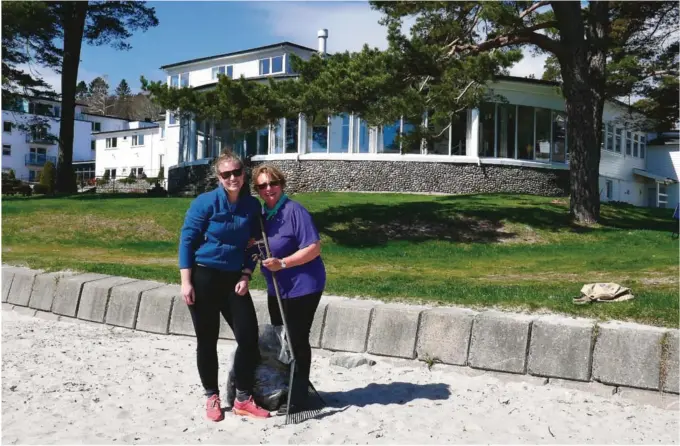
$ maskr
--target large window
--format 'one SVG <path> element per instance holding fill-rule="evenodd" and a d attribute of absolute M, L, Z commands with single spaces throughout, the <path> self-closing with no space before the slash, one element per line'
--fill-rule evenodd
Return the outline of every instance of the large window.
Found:
<path fill-rule="evenodd" d="M 567 126 L 566 115 L 563 113 L 557 112 L 553 112 L 552 144 L 552 162 L 559 162 L 564 163 L 566 160 L 566 154 L 567 150 L 566 137 Z"/>
<path fill-rule="evenodd" d="M 605 150 L 613 151 L 614 149 L 613 139 L 614 133 L 614 128 L 613 124 L 607 122 L 606 127 L 606 143 Z"/>
<path fill-rule="evenodd" d="M 630 131 L 626 131 L 626 145 L 625 154 L 629 156 L 632 155 L 632 132 Z"/>
<path fill-rule="evenodd" d="M 493 157 L 495 153 L 495 130 L 494 132 L 495 124 L 495 103 L 482 103 L 479 109 L 479 157 Z"/>
<path fill-rule="evenodd" d="M 456 118 L 455 116 L 451 128 L 451 154 L 461 156 L 466 155 L 466 149 L 468 114 L 467 110 L 460 113 Z"/>
<path fill-rule="evenodd" d="M 259 60 L 259 74 L 262 75 L 276 74 L 284 72 L 283 60 L 283 56 L 276 56 Z"/>
<path fill-rule="evenodd" d="M 170 77 L 170 86 L 173 87 L 188 87 L 189 85 L 189 73 L 180 73 L 182 74 L 177 74 Z"/>
<path fill-rule="evenodd" d="M 106 148 L 116 148 L 117 146 L 117 138 L 115 137 L 113 138 L 106 138 Z"/>
<path fill-rule="evenodd" d="M 536 108 L 535 111 L 535 138 L 536 144 L 535 160 L 546 162 L 550 161 L 551 147 L 552 111 L 548 109 Z"/>
<path fill-rule="evenodd" d="M 639 144 L 638 139 L 639 137 L 637 133 L 635 135 L 634 133 L 633 144 L 633 155 L 634 157 L 638 157 L 639 155 Z"/>
<path fill-rule="evenodd" d="M 297 116 L 292 118 L 285 118 L 285 153 L 294 153 L 298 152 L 298 120 Z"/>
<path fill-rule="evenodd" d="M 308 120 L 307 131 L 307 138 L 309 151 L 313 153 L 328 153 L 328 118 L 324 116 L 320 116 L 313 120 Z"/>
<path fill-rule="evenodd" d="M 329 152 L 334 153 L 348 153 L 349 149 L 350 129 L 350 120 L 351 118 L 349 114 L 343 114 L 338 116 L 333 116 L 330 120 Z"/>
<path fill-rule="evenodd" d="M 278 119 L 272 126 L 273 137 L 274 141 L 274 145 L 272 153 L 277 154 L 284 153 L 284 119 Z"/>
<path fill-rule="evenodd" d="M 534 160 L 534 121 L 535 115 L 532 107 L 522 106 L 518 106 L 517 115 L 517 158 L 525 160 Z"/>
<path fill-rule="evenodd" d="M 614 151 L 618 153 L 621 153 L 622 149 L 622 131 L 624 131 L 620 128 L 616 128 L 615 131 L 615 140 Z"/>
<path fill-rule="evenodd" d="M 516 106 L 509 104 L 497 104 L 497 149 L 496 156 L 500 158 L 515 158 L 515 144 Z"/>
<path fill-rule="evenodd" d="M 398 120 L 393 124 L 382 126 L 382 153 L 400 153 L 400 150 L 398 138 L 397 138 L 400 132 L 400 120 Z"/>
<path fill-rule="evenodd" d="M 646 137 L 642 135 L 640 137 L 640 158 L 644 158 L 645 157 L 646 141 Z"/>
<path fill-rule="evenodd" d="M 452 125 L 452 123 L 441 125 L 439 125 L 432 123 L 428 120 L 428 127 L 432 134 L 431 142 L 428 146 L 427 151 L 428 154 L 449 155 L 449 147 Z"/>
<path fill-rule="evenodd" d="M 357 140 L 357 147 L 353 150 L 358 153 L 369 153 L 369 128 L 365 120 L 361 119 L 358 119 L 358 123 Z"/>
<path fill-rule="evenodd" d="M 264 128 L 257 131 L 257 155 L 263 155 L 268 153 L 269 143 L 269 128 Z"/>
<path fill-rule="evenodd" d="M 217 79 L 219 74 L 224 75 L 226 75 L 229 79 L 233 78 L 233 66 L 231 65 L 226 65 L 224 66 L 213 67 L 212 70 L 212 79 Z"/>

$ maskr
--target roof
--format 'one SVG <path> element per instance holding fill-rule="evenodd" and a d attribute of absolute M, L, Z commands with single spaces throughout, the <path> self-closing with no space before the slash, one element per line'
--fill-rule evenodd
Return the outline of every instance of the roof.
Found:
<path fill-rule="evenodd" d="M 651 138 L 652 134 L 648 135 L 648 139 L 647 146 L 653 146 L 676 145 L 680 144 L 680 133 L 679 129 L 674 131 L 664 132 L 654 134 L 654 138 Z"/>
<path fill-rule="evenodd" d="M 316 52 L 318 50 L 286 41 L 278 43 L 259 47 L 222 54 L 206 57 L 198 58 L 161 66 L 160 69 L 165 69 L 194 63 L 214 59 L 262 51 L 287 46 L 309 51 Z"/>
<path fill-rule="evenodd" d="M 131 120 L 129 119 L 111 115 L 104 115 L 92 113 L 83 112 L 82 114 L 85 115 L 101 117 L 120 120 L 128 122 L 133 122 L 136 120 Z"/>
<path fill-rule="evenodd" d="M 250 81 L 254 81 L 263 80 L 271 78 L 276 79 L 290 79 L 299 77 L 297 74 L 287 74 L 283 73 L 285 74 L 281 74 L 258 76 L 246 78 L 246 80 Z M 209 83 L 198 86 L 194 87 L 193 86 L 193 90 L 198 91 L 206 90 L 216 86 L 218 83 L 217 81 Z"/>
<path fill-rule="evenodd" d="M 522 77 L 505 75 L 500 75 L 495 76 L 496 80 L 503 80 L 513 82 L 526 83 L 536 85 L 552 86 L 556 87 L 560 87 L 563 83 L 556 81 Z M 605 99 L 608 101 L 613 102 L 621 106 L 626 108 L 630 111 L 645 115 L 644 112 L 620 100 L 614 98 L 612 99 Z"/>
<path fill-rule="evenodd" d="M 660 183 L 669 184 L 676 183 L 677 181 L 671 178 L 665 177 L 661 175 L 654 174 L 642 169 L 633 168 L 633 173 L 647 178 L 652 179 Z"/>
<path fill-rule="evenodd" d="M 141 131 L 143 130 L 156 129 L 160 128 L 160 125 L 147 125 L 142 127 L 127 129 L 123 129 L 106 131 L 94 132 L 90 133 L 94 136 L 106 134 L 119 133 L 131 133 Z"/>

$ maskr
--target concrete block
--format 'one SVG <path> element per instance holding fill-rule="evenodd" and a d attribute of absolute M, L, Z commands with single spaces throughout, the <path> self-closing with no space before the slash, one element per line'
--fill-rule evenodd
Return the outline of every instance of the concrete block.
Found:
<path fill-rule="evenodd" d="M 51 272 L 37 275 L 34 282 L 32 291 L 28 306 L 38 310 L 51 311 L 52 306 L 57 287 L 60 281 L 67 277 L 73 276 L 73 273 L 69 272 Z"/>
<path fill-rule="evenodd" d="M 680 347 L 679 342 L 678 330 L 672 330 L 668 332 L 664 342 L 662 361 L 662 390 L 668 392 L 679 393 L 679 371 L 680 367 L 679 354 Z"/>
<path fill-rule="evenodd" d="M 14 276 L 16 267 L 4 266 L 2 268 L 2 302 L 7 302 L 9 293 Z"/>
<path fill-rule="evenodd" d="M 417 337 L 416 352 L 419 359 L 436 358 L 443 363 L 462 366 L 467 365 L 470 338 L 474 318 L 478 313 L 472 310 L 453 308 L 435 308 L 423 312 Z"/>
<path fill-rule="evenodd" d="M 313 348 L 320 348 L 321 346 L 322 335 L 325 317 L 328 303 L 322 301 L 317 308 L 315 313 L 314 318 L 310 332 L 310 346 Z"/>
<path fill-rule="evenodd" d="M 258 325 L 267 324 L 271 324 L 270 317 L 268 307 L 267 298 L 257 298 L 253 296 L 253 303 L 255 308 Z"/>
<path fill-rule="evenodd" d="M 337 301 L 328 303 L 326 311 L 326 315 L 321 344 L 324 349 L 339 351 L 362 352 L 366 352 L 366 344 L 373 310 L 376 305 L 374 303 L 358 301 Z"/>
<path fill-rule="evenodd" d="M 130 283 L 137 280 L 123 277 L 112 276 L 103 279 L 85 283 L 83 286 L 77 313 L 77 318 L 96 322 L 103 323 L 105 319 L 106 311 L 111 290 L 115 286 Z"/>
<path fill-rule="evenodd" d="M 169 331 L 172 334 L 195 336 L 195 333 L 191 316 L 187 305 L 184 301 L 183 297 L 179 296 L 174 298 L 171 315 Z M 222 323 L 226 325 L 226 321 Z"/>
<path fill-rule="evenodd" d="M 139 305 L 142 293 L 146 291 L 156 289 L 165 285 L 163 283 L 152 281 L 140 280 L 112 287 L 104 321 L 108 324 L 128 328 L 135 328 Z"/>
<path fill-rule="evenodd" d="M 5 311 L 11 311 L 14 307 L 14 305 L 8 303 L 4 303 L 3 301 L 2 306 L 2 310 Z"/>
<path fill-rule="evenodd" d="M 52 305 L 52 312 L 58 314 L 70 317 L 76 317 L 78 311 L 78 307 L 83 289 L 84 284 L 106 278 L 113 277 L 108 275 L 91 273 L 84 273 L 60 279 L 56 291 Z"/>
<path fill-rule="evenodd" d="M 46 311 L 37 310 L 35 314 L 35 317 L 46 320 L 54 321 L 58 321 L 60 317 L 59 315 Z"/>
<path fill-rule="evenodd" d="M 629 323 L 615 322 L 610 322 L 598 325 L 598 333 L 593 355 L 592 378 L 603 383 L 631 387 L 656 390 L 659 388 L 662 341 L 667 330 L 661 328 Z"/>
<path fill-rule="evenodd" d="M 136 325 L 137 330 L 163 334 L 167 334 L 171 313 L 173 298 L 181 298 L 181 289 L 179 285 L 167 285 L 161 287 L 142 292 L 139 307 Z"/>
<path fill-rule="evenodd" d="M 531 325 L 533 317 L 524 315 L 491 311 L 487 311 L 476 316 L 473 324 L 470 349 L 468 360 L 470 367 L 515 373 L 526 373 L 526 358 L 530 334 Z"/>
<path fill-rule="evenodd" d="M 532 324 L 528 363 L 528 374 L 584 381 L 589 381 L 592 361 L 592 348 L 594 340 L 595 320 L 577 319 L 551 315 L 537 318 Z"/>
<path fill-rule="evenodd" d="M 421 307 L 395 304 L 376 306 L 373 312 L 368 341 L 368 352 L 372 354 L 411 359 L 415 358 L 415 348 L 420 316 L 425 308 Z"/>
<path fill-rule="evenodd" d="M 8 294 L 7 302 L 16 305 L 23 306 L 27 306 L 29 302 L 35 278 L 39 271 L 33 270 L 26 268 L 20 268 L 18 267 L 14 269 L 14 276 Z"/>

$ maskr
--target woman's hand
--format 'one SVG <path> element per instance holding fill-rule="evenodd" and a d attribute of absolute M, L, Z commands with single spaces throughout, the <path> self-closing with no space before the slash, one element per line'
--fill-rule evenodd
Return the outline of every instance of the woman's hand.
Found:
<path fill-rule="evenodd" d="M 192 283 L 187 281 L 188 282 L 183 282 L 181 285 L 181 292 L 185 302 L 188 305 L 193 305 L 195 301 L 195 296 L 194 289 Z"/>
<path fill-rule="evenodd" d="M 276 272 L 282 269 L 281 262 L 281 260 L 277 258 L 268 258 L 262 261 L 262 266 L 273 272 Z"/>
<path fill-rule="evenodd" d="M 243 275 L 237 283 L 235 287 L 235 290 L 236 294 L 241 296 L 245 295 L 248 291 L 249 284 L 249 280 L 248 276 Z"/>

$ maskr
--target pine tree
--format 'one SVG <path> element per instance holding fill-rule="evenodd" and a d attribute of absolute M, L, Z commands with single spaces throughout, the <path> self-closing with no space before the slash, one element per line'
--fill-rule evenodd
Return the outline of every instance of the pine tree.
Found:
<path fill-rule="evenodd" d="M 128 119 L 132 118 L 132 96 L 131 90 L 128 84 L 125 79 L 122 79 L 115 91 L 116 97 L 115 111 L 117 115 Z"/>

